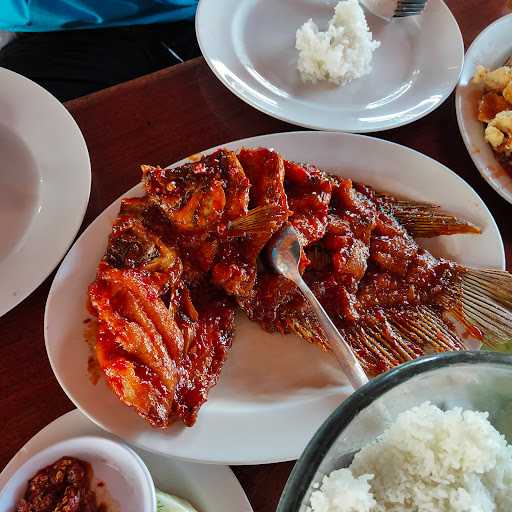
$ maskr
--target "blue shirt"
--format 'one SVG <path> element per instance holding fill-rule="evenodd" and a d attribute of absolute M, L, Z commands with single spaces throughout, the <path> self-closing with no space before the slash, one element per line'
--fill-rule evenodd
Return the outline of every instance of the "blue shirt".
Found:
<path fill-rule="evenodd" d="M 194 16 L 198 0 L 0 0 L 0 30 L 19 32 L 38 32 L 71 29 L 100 28 L 111 26 L 122 26 L 138 24 L 164 23 L 189 19 Z"/>

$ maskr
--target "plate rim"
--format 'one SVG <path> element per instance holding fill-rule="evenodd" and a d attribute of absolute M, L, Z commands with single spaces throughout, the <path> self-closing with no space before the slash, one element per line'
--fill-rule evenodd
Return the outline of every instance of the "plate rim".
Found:
<path fill-rule="evenodd" d="M 53 250 L 52 256 L 48 258 L 43 270 L 39 273 L 39 277 L 19 288 L 3 291 L 8 299 L 0 303 L 0 318 L 8 313 L 30 296 L 51 274 L 61 262 L 69 250 L 79 231 L 86 213 L 89 202 L 92 182 L 91 163 L 88 147 L 82 132 L 76 121 L 66 107 L 54 96 L 40 85 L 26 77 L 7 68 L 0 67 L 0 82 L 3 73 L 11 79 L 27 83 L 43 97 L 50 101 L 55 107 L 55 111 L 61 113 L 71 129 L 69 132 L 71 136 L 76 138 L 81 147 L 80 159 L 84 156 L 84 177 L 86 181 L 85 192 L 82 203 L 77 209 L 76 221 L 70 230 L 68 240 L 57 250 Z M 55 247 L 51 243 L 48 247 Z M 27 249 L 33 252 L 34 248 Z M 79 190 L 84 190 L 81 186 Z M 23 251 L 27 250 L 25 246 Z"/>
<path fill-rule="evenodd" d="M 76 408 L 56 418 L 43 427 L 28 440 L 22 446 L 10 459 L 0 473 L 0 488 L 5 485 L 24 463 L 45 448 L 35 449 L 31 452 L 33 445 L 42 438 L 50 433 L 52 429 L 58 427 L 62 428 L 72 421 L 77 421 L 90 423 L 101 432 L 94 434 L 87 434 L 101 437 L 119 443 L 124 444 L 130 448 L 135 449 L 138 456 L 147 464 L 144 458 L 144 451 L 165 461 L 167 459 L 173 460 L 179 464 L 185 464 L 191 466 L 204 466 L 194 462 L 181 460 L 177 458 L 167 456 L 136 447 L 132 444 L 125 441 L 114 434 L 103 429 L 95 423 L 90 421 L 86 415 Z M 218 465 L 210 465 L 208 469 L 224 474 L 226 480 L 228 479 L 237 487 L 240 492 L 240 508 L 233 507 L 233 511 L 238 510 L 241 512 L 253 512 L 252 507 L 243 487 L 231 468 L 223 463 Z M 77 437 L 75 432 L 71 431 L 59 437 L 59 442 Z M 44 443 L 46 448 L 52 445 Z"/>
<path fill-rule="evenodd" d="M 480 202 L 488 218 L 490 224 L 496 231 L 499 244 L 498 251 L 501 262 L 500 269 L 504 270 L 506 261 L 503 240 L 495 219 L 485 203 L 471 186 L 461 177 L 445 165 L 431 157 L 406 146 L 380 138 L 364 135 L 332 131 L 295 131 L 291 132 L 280 132 L 249 137 L 227 142 L 210 148 L 202 149 L 193 154 L 194 158 L 197 154 L 207 154 L 219 148 L 229 145 L 242 145 L 250 139 L 251 144 L 258 144 L 259 139 L 271 139 L 283 137 L 292 138 L 297 135 L 307 135 L 307 137 L 323 137 L 327 134 L 338 138 L 354 138 L 367 140 L 371 142 L 399 148 L 403 151 L 414 154 L 418 158 L 424 159 L 441 168 L 446 173 L 453 175 L 461 185 L 473 194 Z M 287 457 L 277 456 L 253 458 L 254 456 L 249 457 L 227 458 L 220 459 L 216 458 L 198 457 L 164 453 L 133 438 L 128 443 L 139 448 L 156 454 L 194 463 L 211 464 L 249 465 L 283 462 L 296 460 L 297 455 Z M 45 346 L 52 371 L 59 384 L 68 397 L 81 413 L 100 428 L 115 435 L 102 420 L 83 408 L 79 400 L 68 389 L 64 382 L 64 377 L 57 371 L 53 359 L 50 355 L 49 317 L 50 313 L 49 303 L 54 293 L 54 287 L 61 271 L 60 266 L 49 292 L 44 315 L 44 328 Z M 142 184 L 138 183 L 132 187 L 113 201 L 96 217 L 75 242 L 73 246 L 80 243 L 81 238 L 85 237 L 95 222 L 103 216 L 105 211 L 122 198 L 134 192 Z M 189 156 L 170 165 L 169 167 L 177 166 L 189 160 Z M 66 261 L 61 262 L 61 267 Z"/>
<path fill-rule="evenodd" d="M 465 56 L 464 47 L 464 40 L 457 20 L 449 8 L 443 0 L 437 0 L 440 6 L 445 10 L 444 14 L 448 16 L 455 29 L 455 37 L 458 43 L 458 48 L 461 54 L 458 66 L 458 73 L 451 83 L 449 87 L 441 97 L 438 102 L 432 105 L 424 112 L 409 119 L 390 123 L 379 127 L 371 126 L 366 129 L 354 129 L 326 127 L 320 123 L 299 122 L 293 118 L 293 114 L 288 116 L 273 112 L 255 100 L 240 93 L 236 88 L 232 88 L 213 64 L 211 59 L 205 51 L 204 42 L 201 37 L 201 31 L 199 27 L 204 6 L 208 0 L 200 0 L 197 8 L 195 22 L 195 30 L 198 43 L 201 53 L 209 68 L 224 87 L 242 101 L 258 111 L 278 120 L 284 122 L 297 126 L 313 130 L 324 131 L 331 131 L 341 133 L 363 134 L 376 133 L 408 125 L 417 121 L 425 117 L 430 114 L 446 102 L 457 86 L 463 69 Z"/>
<path fill-rule="evenodd" d="M 462 85 L 460 82 L 465 67 L 468 63 L 467 58 L 468 54 L 474 50 L 487 35 L 490 32 L 498 25 L 502 23 L 512 22 L 512 12 L 497 19 L 482 30 L 473 41 L 465 53 L 464 64 L 460 74 L 456 89 L 455 100 L 457 124 L 465 146 L 468 153 L 475 166 L 482 177 L 491 188 L 508 203 L 512 204 L 512 187 L 509 191 L 503 187 L 499 187 L 497 183 L 491 179 L 489 175 L 478 161 L 471 149 L 471 139 L 468 132 L 465 127 L 465 118 L 462 111 Z"/>

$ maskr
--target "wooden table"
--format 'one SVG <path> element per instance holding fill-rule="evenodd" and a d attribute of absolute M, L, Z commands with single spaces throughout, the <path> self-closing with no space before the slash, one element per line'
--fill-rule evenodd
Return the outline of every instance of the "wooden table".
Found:
<path fill-rule="evenodd" d="M 70 102 L 66 105 L 82 130 L 89 149 L 92 166 L 92 187 L 90 201 L 82 229 L 118 196 L 139 181 L 140 163 L 167 164 L 204 149 L 236 139 L 262 134 L 292 130 L 296 128 L 262 114 L 243 103 L 220 84 L 202 59 L 197 59 Z M 0 414 L 3 440 L 0 444 L 0 469 L 37 431 L 74 407 L 59 386 L 49 366 L 44 346 L 43 327 L 44 306 L 53 274 L 26 300 L 0 319 Z M 453 94 L 440 108 L 425 118 L 405 127 L 377 134 L 377 136 L 403 144 L 430 156 L 451 168 L 476 189 L 495 217 L 504 239 L 508 261 L 512 263 L 512 234 L 509 221 L 512 207 L 497 195 L 480 176 L 467 153 L 457 127 Z M 248 496 L 255 511 L 274 511 L 292 466 L 291 462 L 264 466 L 234 468 Z M 505 0 L 452 0 L 447 1 L 460 25 L 466 48 L 484 27 L 508 12 Z"/>

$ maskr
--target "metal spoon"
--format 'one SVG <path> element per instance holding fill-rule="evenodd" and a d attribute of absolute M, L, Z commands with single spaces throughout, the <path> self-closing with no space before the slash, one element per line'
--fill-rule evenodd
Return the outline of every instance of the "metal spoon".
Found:
<path fill-rule="evenodd" d="M 301 251 L 301 245 L 294 228 L 288 224 L 283 227 L 274 237 L 269 244 L 268 249 L 269 260 L 275 271 L 295 283 L 301 291 L 315 313 L 330 347 L 353 388 L 357 389 L 368 382 L 368 378 L 348 343 L 341 335 L 318 300 L 301 277 L 298 268 Z"/>

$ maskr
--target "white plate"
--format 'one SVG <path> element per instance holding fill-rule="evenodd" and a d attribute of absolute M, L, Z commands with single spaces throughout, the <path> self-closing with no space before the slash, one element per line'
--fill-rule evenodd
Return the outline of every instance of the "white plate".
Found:
<path fill-rule="evenodd" d="M 295 337 L 267 334 L 240 314 L 237 320 L 237 335 L 219 383 L 212 391 L 193 428 L 186 428 L 176 425 L 167 430 L 157 430 L 150 427 L 130 409 L 119 402 L 102 381 L 96 387 L 90 384 L 86 369 L 89 349 L 82 338 L 87 286 L 94 279 L 97 263 L 104 253 L 112 223 L 119 210 L 119 199 L 96 219 L 75 244 L 60 267 L 49 294 L 45 317 L 45 334 L 48 356 L 56 376 L 68 396 L 91 420 L 129 442 L 142 448 L 184 459 L 209 463 L 254 464 L 296 459 L 319 426 L 350 391 L 331 356 Z M 482 201 L 464 181 L 439 163 L 410 149 L 382 140 L 356 135 L 320 132 L 297 132 L 256 137 L 228 144 L 224 147 L 236 149 L 244 145 L 273 147 L 288 159 L 314 163 L 327 170 L 344 175 L 409 198 L 437 202 L 450 211 L 483 227 L 483 235 L 443 237 L 429 242 L 435 253 L 445 255 L 466 264 L 504 268 L 504 254 L 502 242 L 494 220 Z M 135 186 L 127 195 L 141 195 L 141 186 Z"/>
<path fill-rule="evenodd" d="M 456 109 L 459 128 L 468 151 L 476 166 L 483 177 L 494 189 L 500 195 L 510 203 L 512 203 L 512 176 L 504 169 L 496 158 L 491 146 L 484 139 L 485 124 L 478 120 L 478 102 L 481 92 L 471 81 L 478 63 L 493 69 L 503 65 L 506 60 L 512 55 L 512 13 L 499 19 L 485 29 L 474 41 L 467 52 L 464 66 L 456 93 Z"/>
<path fill-rule="evenodd" d="M 276 118 L 309 128 L 363 133 L 379 131 L 407 124 L 424 116 L 439 106 L 455 88 L 462 67 L 464 54 L 463 41 L 457 22 L 442 0 L 430 0 L 422 15 L 393 21 L 388 23 L 367 12 L 367 19 L 374 38 L 382 43 L 375 53 L 372 73 L 340 88 L 328 83 L 303 84 L 296 68 L 295 36 L 297 28 L 312 17 L 321 29 L 325 29 L 337 0 L 201 0 L 196 14 L 196 32 L 202 52 L 211 69 L 226 87 L 248 104 Z"/>
<path fill-rule="evenodd" d="M 30 294 L 51 272 L 65 253 L 80 227 L 88 202 L 91 178 L 89 157 L 86 145 L 78 126 L 63 105 L 40 86 L 21 76 L 0 67 L 0 233 L 0 316 L 6 313 Z"/>
<path fill-rule="evenodd" d="M 196 507 L 199 512 L 253 512 L 251 507 L 240 484 L 230 469 L 224 466 L 207 466 L 179 461 L 168 458 L 163 458 L 144 451 L 136 449 L 150 471 L 157 488 L 165 492 L 179 496 L 187 500 Z M 114 439 L 116 438 L 106 433 L 89 421 L 77 409 L 60 417 L 36 434 L 13 458 L 0 474 L 0 489 L 2 489 L 18 469 L 33 455 L 51 445 L 78 436 L 94 435 Z"/>

